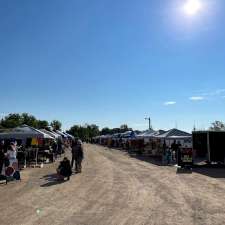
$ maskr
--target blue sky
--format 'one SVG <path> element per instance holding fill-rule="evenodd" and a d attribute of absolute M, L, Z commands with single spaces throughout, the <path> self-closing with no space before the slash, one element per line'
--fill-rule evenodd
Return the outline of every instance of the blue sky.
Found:
<path fill-rule="evenodd" d="M 153 128 L 172 129 L 176 123 L 178 128 L 190 131 L 195 123 L 198 128 L 207 128 L 212 120 L 225 120 L 225 23 L 225 2 L 221 0 L 202 0 L 202 8 L 194 15 L 186 15 L 183 9 L 186 0 L 123 0 L 97 0 L 93 1 L 83 0 L 43 0 L 39 1 L 31 0 L 2 0 L 0 4 L 0 75 L 1 79 L 0 98 L 1 105 L 0 112 L 2 116 L 10 112 L 29 112 L 39 118 L 49 120 L 58 119 L 62 121 L 65 129 L 74 124 L 95 123 L 101 127 L 116 127 L 125 123 L 136 129 L 147 129 L 146 116 L 151 116 Z"/>

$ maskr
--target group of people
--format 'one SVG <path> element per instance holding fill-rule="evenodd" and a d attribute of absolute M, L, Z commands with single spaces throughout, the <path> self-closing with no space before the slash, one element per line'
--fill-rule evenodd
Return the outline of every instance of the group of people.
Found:
<path fill-rule="evenodd" d="M 169 165 L 173 162 L 177 162 L 180 158 L 180 150 L 181 144 L 178 142 L 177 144 L 176 141 L 173 142 L 171 146 L 172 147 L 167 146 L 165 141 L 164 140 L 163 147 L 163 164 L 165 164 Z"/>
<path fill-rule="evenodd" d="M 71 153 L 72 157 L 71 162 L 66 156 L 60 163 L 60 164 L 57 169 L 58 178 L 61 179 L 67 178 L 69 180 L 72 173 L 73 168 L 75 165 L 75 172 L 77 173 L 81 173 L 82 171 L 82 162 L 84 157 L 84 153 L 82 141 L 78 139 L 76 139 L 72 141 L 71 148 Z M 0 175 L 8 176 L 10 171 L 14 173 L 18 171 L 19 172 L 17 156 L 18 149 L 17 142 L 11 142 L 7 145 L 4 140 L 0 142 Z M 60 148 L 58 144 L 57 149 L 57 150 Z M 7 169 L 9 170 L 7 173 Z"/>
<path fill-rule="evenodd" d="M 68 178 L 66 179 L 69 180 L 71 175 L 72 175 L 72 172 L 74 164 L 75 164 L 75 172 L 77 173 L 81 173 L 82 171 L 82 163 L 84 156 L 84 151 L 82 141 L 78 139 L 77 139 L 72 142 L 71 150 L 72 158 L 71 163 L 70 160 L 66 157 L 64 157 L 64 158 L 60 163 L 57 169 L 58 179 L 60 180 L 64 180 L 64 178 Z"/>

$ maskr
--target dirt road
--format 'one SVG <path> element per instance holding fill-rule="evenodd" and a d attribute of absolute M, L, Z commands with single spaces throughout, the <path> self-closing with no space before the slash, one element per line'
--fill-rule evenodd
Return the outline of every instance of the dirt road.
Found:
<path fill-rule="evenodd" d="M 0 224 L 9 225 L 63 224 L 68 225 L 72 224 L 77 225 L 163 225 L 169 224 L 174 225 L 178 224 L 187 225 L 204 225 L 211 224 L 215 225 L 224 224 L 225 218 L 225 170 L 215 171 L 210 174 L 204 170 L 199 170 L 190 174 L 176 174 L 176 168 L 172 167 L 163 167 L 130 157 L 124 153 L 117 150 L 112 150 L 98 146 L 92 145 L 86 145 L 84 169 L 82 174 L 72 176 L 70 182 L 58 183 L 51 179 L 51 174 L 55 173 L 55 169 L 56 165 L 51 164 L 46 166 L 42 169 L 27 169 L 22 172 L 23 180 L 18 183 L 11 182 L 6 186 L 0 185 Z"/>

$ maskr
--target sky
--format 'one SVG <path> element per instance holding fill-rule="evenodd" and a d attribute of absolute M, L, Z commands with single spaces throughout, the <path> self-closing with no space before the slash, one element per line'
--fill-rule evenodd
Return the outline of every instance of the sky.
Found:
<path fill-rule="evenodd" d="M 0 5 L 0 76 L 1 80 L 0 95 L 0 117 L 13 112 L 27 112 L 41 119 L 51 120 L 56 119 L 62 121 L 64 130 L 75 124 L 93 123 L 103 127 L 117 127 L 124 123 L 135 129 L 143 130 L 148 128 L 148 122 L 143 118 L 151 116 L 153 129 L 170 129 L 176 127 L 183 130 L 191 131 L 194 125 L 200 129 L 205 129 L 215 120 L 225 120 L 225 0 L 197 0 L 199 5 L 191 7 L 191 11 L 187 11 L 187 0 L 94 0 L 39 0 L 1 0 Z"/>

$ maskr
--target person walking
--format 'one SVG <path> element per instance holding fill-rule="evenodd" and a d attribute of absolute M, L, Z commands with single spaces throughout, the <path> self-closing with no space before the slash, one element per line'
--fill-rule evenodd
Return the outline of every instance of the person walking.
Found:
<path fill-rule="evenodd" d="M 18 166 L 17 153 L 17 149 L 18 151 L 16 143 L 17 142 L 13 143 L 15 142 L 11 142 L 6 154 L 8 159 L 9 159 L 10 165 L 11 166 L 16 170 L 18 170 Z"/>
<path fill-rule="evenodd" d="M 166 163 L 166 153 L 167 147 L 165 139 L 163 145 L 162 151 L 163 149 L 162 156 L 162 165 L 165 165 Z"/>
<path fill-rule="evenodd" d="M 172 153 L 173 157 L 173 161 L 176 163 L 177 163 L 177 158 L 178 146 L 176 142 L 176 141 L 175 139 L 171 146 Z"/>
<path fill-rule="evenodd" d="M 73 168 L 73 165 L 75 161 L 75 170 L 77 173 L 81 173 L 82 171 L 82 161 L 84 156 L 83 149 L 83 145 L 81 140 L 78 140 L 74 142 L 72 146 L 72 155 L 71 168 Z"/>
<path fill-rule="evenodd" d="M 171 165 L 171 156 L 172 158 L 171 150 L 168 146 L 166 149 L 166 159 L 167 165 Z"/>
<path fill-rule="evenodd" d="M 75 156 L 77 143 L 78 139 L 76 139 L 72 141 L 71 150 L 72 156 L 71 163 L 71 167 L 73 170 L 73 166 L 75 163 Z"/>

